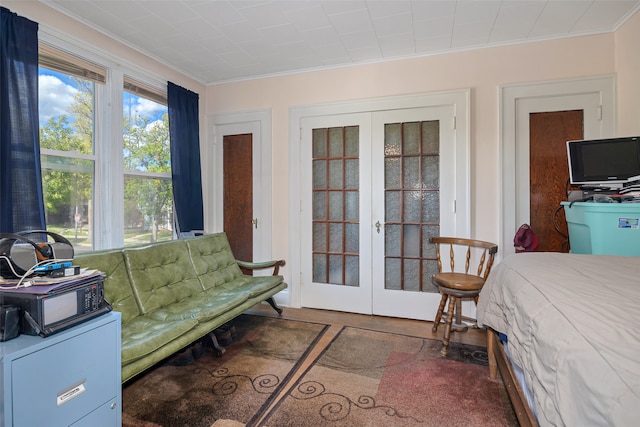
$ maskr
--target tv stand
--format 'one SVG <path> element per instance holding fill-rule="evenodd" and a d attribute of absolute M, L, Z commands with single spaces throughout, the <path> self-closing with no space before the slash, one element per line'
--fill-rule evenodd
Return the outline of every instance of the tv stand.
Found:
<path fill-rule="evenodd" d="M 610 187 L 598 186 L 581 186 L 580 189 L 585 192 L 614 192 L 618 190 Z"/>

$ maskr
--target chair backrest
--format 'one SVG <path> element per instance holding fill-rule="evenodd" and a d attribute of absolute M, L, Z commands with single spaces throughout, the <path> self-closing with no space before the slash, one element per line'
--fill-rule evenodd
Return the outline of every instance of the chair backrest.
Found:
<path fill-rule="evenodd" d="M 476 249 L 479 254 L 478 266 L 476 275 L 485 279 L 489 274 L 494 261 L 495 256 L 498 250 L 498 245 L 490 242 L 463 238 L 447 237 L 433 237 L 429 240 L 435 244 L 438 267 L 439 272 L 443 272 L 443 267 L 441 257 L 441 250 L 440 245 L 449 245 L 449 255 L 451 272 L 455 272 L 455 260 L 457 252 L 462 251 L 466 248 L 464 273 L 469 275 L 469 270 L 472 257 L 472 249 Z"/>

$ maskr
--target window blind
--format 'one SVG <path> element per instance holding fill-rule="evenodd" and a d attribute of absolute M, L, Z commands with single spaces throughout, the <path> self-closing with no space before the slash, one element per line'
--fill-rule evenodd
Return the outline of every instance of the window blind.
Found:
<path fill-rule="evenodd" d="M 124 79 L 124 90 L 131 93 L 151 100 L 163 105 L 167 106 L 167 97 L 166 93 L 163 93 L 157 89 L 152 87 L 152 86 L 141 83 L 129 77 L 125 76 Z"/>
<path fill-rule="evenodd" d="M 98 65 L 69 53 L 63 51 L 46 44 L 40 42 L 39 47 L 39 65 L 45 68 L 93 81 L 99 83 L 106 83 L 106 69 Z"/>

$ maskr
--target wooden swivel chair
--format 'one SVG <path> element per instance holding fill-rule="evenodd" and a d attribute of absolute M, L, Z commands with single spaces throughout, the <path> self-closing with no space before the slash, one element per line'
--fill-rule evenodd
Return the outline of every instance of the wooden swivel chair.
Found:
<path fill-rule="evenodd" d="M 444 319 L 445 325 L 441 355 L 446 358 L 454 316 L 456 317 L 456 324 L 462 324 L 461 299 L 473 298 L 477 305 L 478 296 L 492 267 L 498 248 L 496 244 L 483 241 L 462 238 L 442 237 L 433 237 L 429 240 L 435 244 L 438 268 L 439 272 L 432 277 L 432 283 L 437 286 L 442 296 L 432 330 L 436 333 L 441 320 Z M 455 272 L 455 254 L 466 249 L 464 272 Z M 449 250 L 450 272 L 443 271 L 443 264 L 441 258 L 441 245 L 448 245 Z M 469 272 L 471 260 L 479 258 L 476 274 Z M 447 312 L 443 313 L 448 299 L 449 301 Z"/>

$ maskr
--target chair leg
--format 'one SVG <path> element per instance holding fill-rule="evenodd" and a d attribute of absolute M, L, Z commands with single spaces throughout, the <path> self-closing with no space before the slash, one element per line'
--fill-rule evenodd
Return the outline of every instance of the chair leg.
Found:
<path fill-rule="evenodd" d="M 452 327 L 452 323 L 454 315 L 454 311 L 456 304 L 457 297 L 453 296 L 450 296 L 448 309 L 443 338 L 443 347 L 441 351 L 441 356 L 446 358 Z"/>
<path fill-rule="evenodd" d="M 266 301 L 278 314 L 279 315 L 281 315 L 283 311 L 282 308 L 279 307 L 275 301 L 273 297 L 269 297 Z"/>
<path fill-rule="evenodd" d="M 211 341 L 212 346 L 213 346 L 214 353 L 215 353 L 217 357 L 221 357 L 226 351 L 226 349 L 220 345 L 213 331 L 207 335 Z"/>
<path fill-rule="evenodd" d="M 452 325 L 453 331 L 456 332 L 464 332 L 468 330 L 468 326 L 462 322 L 462 305 L 461 307 L 462 299 L 457 297 L 456 301 L 455 312 L 454 317 L 455 315 L 455 320 Z"/>
<path fill-rule="evenodd" d="M 435 316 L 434 324 L 432 328 L 432 332 L 437 332 L 438 327 L 440 323 L 448 296 L 447 294 L 442 294 L 441 300 L 439 306 L 436 317 Z"/>

